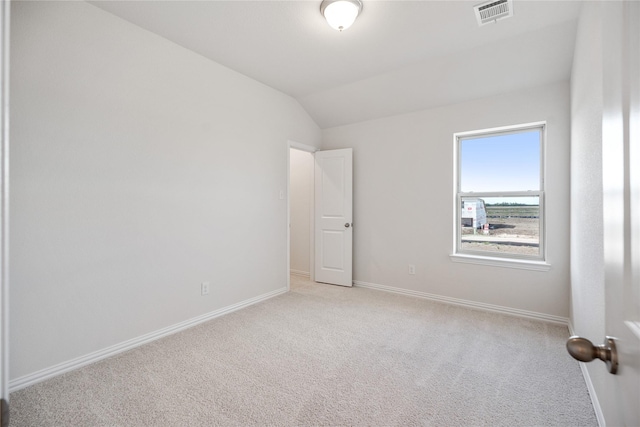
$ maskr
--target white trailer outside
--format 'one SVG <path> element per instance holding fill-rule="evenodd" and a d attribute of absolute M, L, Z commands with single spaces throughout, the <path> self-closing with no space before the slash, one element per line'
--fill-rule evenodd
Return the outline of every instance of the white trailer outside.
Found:
<path fill-rule="evenodd" d="M 462 210 L 461 214 L 462 222 L 462 226 L 471 227 L 475 229 L 483 227 L 487 222 L 487 218 L 485 204 L 483 199 L 472 199 L 466 198 L 462 200 Z"/>

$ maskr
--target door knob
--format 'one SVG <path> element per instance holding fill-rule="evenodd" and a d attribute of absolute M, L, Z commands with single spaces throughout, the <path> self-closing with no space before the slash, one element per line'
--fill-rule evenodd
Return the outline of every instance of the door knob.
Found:
<path fill-rule="evenodd" d="M 345 223 L 345 227 L 348 228 L 352 226 L 353 225 L 349 223 Z"/>
<path fill-rule="evenodd" d="M 596 358 L 605 362 L 610 373 L 612 374 L 616 374 L 618 366 L 618 356 L 614 338 L 607 336 L 604 344 L 595 347 L 588 339 L 576 336 L 571 336 L 566 344 L 567 350 L 574 359 L 584 362 L 590 362 Z"/>

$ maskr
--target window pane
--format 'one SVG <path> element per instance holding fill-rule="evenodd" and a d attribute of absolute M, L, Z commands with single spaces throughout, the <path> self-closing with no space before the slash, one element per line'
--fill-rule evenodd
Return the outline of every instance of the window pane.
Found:
<path fill-rule="evenodd" d="M 462 204 L 461 223 L 461 250 L 483 251 L 530 256 L 540 256 L 540 218 L 539 197 L 535 197 L 487 197 L 481 198 L 465 197 L 461 199 Z"/>
<path fill-rule="evenodd" d="M 463 192 L 540 191 L 540 128 L 517 133 L 468 138 L 460 140 L 460 190 Z"/>

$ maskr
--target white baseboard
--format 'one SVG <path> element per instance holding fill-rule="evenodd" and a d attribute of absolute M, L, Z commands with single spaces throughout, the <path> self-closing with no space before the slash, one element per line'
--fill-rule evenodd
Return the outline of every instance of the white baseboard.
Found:
<path fill-rule="evenodd" d="M 103 349 L 35 372 L 9 381 L 9 393 L 13 392 L 54 377 L 140 346 L 156 340 L 181 331 L 215 318 L 266 300 L 287 292 L 286 288 L 279 289 L 211 312 L 210 312 L 176 324 Z"/>
<path fill-rule="evenodd" d="M 584 379 L 587 387 L 588 391 L 597 420 L 599 427 L 605 427 L 606 423 L 602 409 L 598 399 L 597 394 L 589 373 L 586 363 L 582 362 L 578 362 Z M 576 335 L 572 322 L 570 321 L 568 325 L 571 337 L 572 336 Z"/>
<path fill-rule="evenodd" d="M 568 318 L 536 312 L 495 305 L 466 300 L 432 294 L 400 288 L 358 281 L 353 281 L 354 285 L 356 286 L 412 296 L 439 302 L 461 306 L 474 309 L 505 314 L 525 318 L 560 324 L 564 325 L 568 325 Z"/>
<path fill-rule="evenodd" d="M 310 277 L 310 272 L 307 272 L 298 270 L 290 269 L 290 274 L 293 275 L 300 276 L 308 278 Z"/>
<path fill-rule="evenodd" d="M 592 382 L 585 362 L 578 362 L 580 366 L 588 391 L 597 420 L 600 427 L 605 427 L 606 425 L 603 412 L 598 400 L 596 392 Z"/>

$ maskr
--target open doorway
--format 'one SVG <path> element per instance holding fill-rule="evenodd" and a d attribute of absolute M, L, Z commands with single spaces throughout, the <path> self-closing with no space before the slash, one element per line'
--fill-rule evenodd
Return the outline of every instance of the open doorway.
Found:
<path fill-rule="evenodd" d="M 291 274 L 314 281 L 344 286 L 352 286 L 353 282 L 353 159 L 352 148 L 320 151 L 313 147 L 289 141 L 287 149 L 287 211 L 288 215 L 287 240 L 287 290 L 291 285 Z"/>
<path fill-rule="evenodd" d="M 314 243 L 314 175 L 315 161 L 314 154 L 318 149 L 312 146 L 288 140 L 287 149 L 287 212 L 288 216 L 287 239 L 287 288 L 290 289 L 290 280 L 291 274 L 311 280 L 315 280 Z"/>
<path fill-rule="evenodd" d="M 311 278 L 313 269 L 311 248 L 313 236 L 312 230 L 313 186 L 314 157 L 311 152 L 295 148 L 289 148 L 289 224 L 290 228 L 289 237 L 289 273 L 295 275 Z"/>

